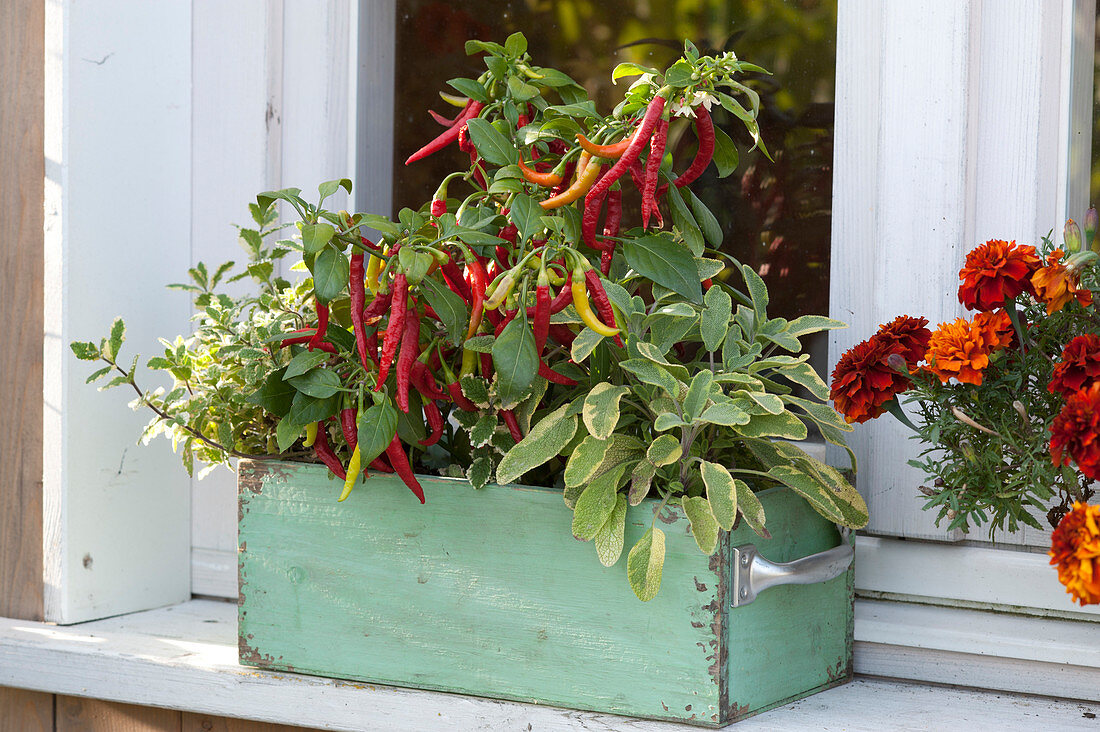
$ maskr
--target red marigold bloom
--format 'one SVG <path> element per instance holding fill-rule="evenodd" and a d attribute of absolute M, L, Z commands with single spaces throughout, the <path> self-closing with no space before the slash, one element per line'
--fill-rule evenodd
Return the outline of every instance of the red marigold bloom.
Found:
<path fill-rule="evenodd" d="M 1034 294 L 1031 279 L 1032 274 L 1042 265 L 1041 259 L 1036 255 L 1034 247 L 997 240 L 991 240 L 970 251 L 959 274 L 962 284 L 959 289 L 959 300 L 967 309 L 987 311 L 1002 307 L 1006 299 L 1016 297 L 1024 292 Z"/>
<path fill-rule="evenodd" d="M 1093 480 L 1100 479 L 1100 382 L 1095 382 L 1088 389 L 1072 393 L 1051 426 L 1050 450 L 1054 465 L 1066 465 L 1072 460 L 1085 476 Z"/>
<path fill-rule="evenodd" d="M 927 327 L 928 322 L 926 318 L 901 315 L 889 323 L 882 325 L 872 339 L 889 345 L 894 353 L 901 354 L 911 368 L 924 359 L 932 333 Z"/>
<path fill-rule="evenodd" d="M 1065 515 L 1051 536 L 1050 564 L 1057 567 L 1059 580 L 1069 593 L 1081 606 L 1100 603 L 1100 505 L 1096 506 L 1075 502 L 1073 510 Z"/>
<path fill-rule="evenodd" d="M 911 382 L 905 375 L 889 366 L 887 360 L 895 351 L 892 343 L 872 338 L 858 344 L 845 353 L 838 362 L 832 374 L 832 385 L 830 396 L 837 410 L 844 415 L 847 422 L 864 422 L 879 416 L 885 411 L 883 405 L 908 388 Z"/>
<path fill-rule="evenodd" d="M 1092 333 L 1076 337 L 1067 343 L 1062 354 L 1062 361 L 1055 366 L 1049 388 L 1052 393 L 1060 393 L 1067 398 L 1075 392 L 1087 388 L 1100 379 L 1100 337 Z"/>
<path fill-rule="evenodd" d="M 1064 255 L 1061 249 L 1056 249 L 1047 257 L 1047 265 L 1035 271 L 1031 277 L 1031 282 L 1038 300 L 1047 304 L 1047 314 L 1050 315 L 1060 310 L 1071 300 L 1076 298 L 1081 305 L 1086 307 L 1092 304 L 1092 294 L 1090 290 L 1079 287 L 1079 271 L 1060 263 Z"/>
<path fill-rule="evenodd" d="M 983 382 L 983 370 L 988 366 L 990 354 L 1008 345 L 1012 337 L 1012 326 L 1007 314 L 1003 311 L 999 313 L 979 313 L 972 322 L 960 317 L 951 323 L 941 323 L 931 336 L 926 358 L 927 362 L 926 369 L 937 376 L 944 384 L 952 377 L 963 383 L 979 385 Z"/>

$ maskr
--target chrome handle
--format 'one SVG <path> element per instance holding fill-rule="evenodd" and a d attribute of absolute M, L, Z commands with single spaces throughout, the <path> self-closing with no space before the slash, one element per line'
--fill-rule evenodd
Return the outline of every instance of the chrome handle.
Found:
<path fill-rule="evenodd" d="M 773 586 L 789 584 L 812 584 L 833 579 L 846 572 L 854 557 L 854 547 L 846 541 L 837 547 L 793 561 L 785 563 L 772 562 L 760 555 L 755 545 L 749 544 L 734 548 L 733 597 L 732 607 L 738 607 L 751 603 L 759 593 Z"/>

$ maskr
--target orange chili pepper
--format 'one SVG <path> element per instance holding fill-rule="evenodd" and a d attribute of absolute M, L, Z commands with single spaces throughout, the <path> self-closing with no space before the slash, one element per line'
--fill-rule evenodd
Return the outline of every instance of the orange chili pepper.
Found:
<path fill-rule="evenodd" d="M 578 162 L 578 176 L 572 185 L 560 194 L 540 202 L 540 206 L 545 210 L 555 209 L 572 203 L 585 195 L 595 183 L 601 170 L 601 165 L 589 162 L 590 155 L 583 152 Z"/>
<path fill-rule="evenodd" d="M 519 167 L 525 179 L 529 182 L 545 187 L 553 187 L 559 185 L 562 181 L 562 176 L 554 171 L 543 173 L 533 170 L 525 165 L 521 157 L 518 162 Z"/>
<path fill-rule="evenodd" d="M 582 149 L 594 156 L 611 159 L 617 159 L 623 155 L 630 144 L 632 140 L 632 135 L 618 142 L 606 145 L 599 145 L 594 143 L 589 140 L 582 134 L 578 134 L 576 138 Z"/>

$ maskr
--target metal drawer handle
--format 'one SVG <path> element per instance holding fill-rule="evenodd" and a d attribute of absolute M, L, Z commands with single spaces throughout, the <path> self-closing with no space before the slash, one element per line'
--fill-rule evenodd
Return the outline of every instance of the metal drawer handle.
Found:
<path fill-rule="evenodd" d="M 735 567 L 733 582 L 733 608 L 751 603 L 759 593 L 773 586 L 789 584 L 812 584 L 833 579 L 846 572 L 854 556 L 854 547 L 846 541 L 837 547 L 786 563 L 771 562 L 759 554 L 756 546 L 752 544 L 744 545 L 733 549 Z"/>

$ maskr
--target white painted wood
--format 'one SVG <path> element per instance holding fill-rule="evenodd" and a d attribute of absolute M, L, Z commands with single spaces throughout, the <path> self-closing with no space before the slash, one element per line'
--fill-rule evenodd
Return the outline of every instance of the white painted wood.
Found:
<path fill-rule="evenodd" d="M 962 260 L 967 222 L 967 124 L 974 3 L 951 1 L 881 3 L 860 1 L 841 2 L 838 20 L 836 126 L 830 304 L 831 316 L 850 322 L 850 328 L 830 333 L 830 363 L 835 363 L 844 351 L 872 334 L 878 325 L 901 313 L 925 314 L 933 323 L 954 317 L 958 309 L 953 282 Z M 858 485 L 870 508 L 872 532 L 896 535 L 947 538 L 915 499 L 922 474 L 905 463 L 919 452 L 900 422 L 886 417 L 857 427 L 850 441 L 859 458 Z"/>
<path fill-rule="evenodd" d="M 863 596 L 885 595 L 895 598 L 907 597 L 922 603 L 971 603 L 995 609 L 1096 620 L 1100 617 L 1100 608 L 1094 605 L 1082 608 L 1074 604 L 1059 582 L 1047 554 L 1003 548 L 999 549 L 859 536 L 856 545 L 856 588 Z"/>
<path fill-rule="evenodd" d="M 396 44 L 396 0 L 376 0 L 359 6 L 359 19 L 357 93 L 355 110 L 358 123 L 356 145 L 358 160 L 356 167 L 356 206 L 358 211 L 391 216 L 393 189 L 393 140 L 394 120 L 393 116 Z"/>
<path fill-rule="evenodd" d="M 1092 118 L 1094 106 L 1094 63 L 1097 21 L 1096 12 L 1096 0 L 1073 0 L 1063 14 L 1064 21 L 1061 65 L 1070 72 L 1063 75 L 1058 108 L 1066 118 L 1058 127 L 1064 138 L 1059 143 L 1060 156 L 1058 169 L 1064 173 L 1059 186 L 1058 210 L 1063 211 L 1066 218 L 1080 218 L 1091 203 L 1089 199 L 1092 156 Z"/>
<path fill-rule="evenodd" d="M 69 623 L 177 602 L 190 596 L 189 495 L 187 479 L 165 441 L 144 449 L 134 446 L 149 415 L 129 413 L 125 405 L 134 395 L 120 389 L 102 394 L 82 382 L 95 367 L 75 360 L 67 347 L 70 340 L 96 340 L 107 334 L 114 315 L 126 317 L 129 335 L 121 360 L 128 364 L 135 351 L 149 357 L 159 351 L 155 336 L 188 328 L 187 297 L 162 290 L 165 284 L 177 280 L 189 263 L 191 124 L 191 2 L 137 4 L 112 0 L 91 5 L 64 0 L 47 4 L 47 165 L 44 477 L 44 569 L 46 618 Z M 143 386 L 157 386 L 155 377 Z"/>
<path fill-rule="evenodd" d="M 556 730 L 631 730 L 657 732 L 699 729 L 687 726 L 463 696 L 260 671 L 236 665 L 235 607 L 225 602 L 194 601 L 177 606 L 68 628 L 0 618 L 0 685 L 258 720 L 339 730 L 512 729 Z M 738 723 L 736 730 L 844 729 L 852 731 L 952 729 L 982 730 L 1095 729 L 1095 722 L 1081 716 L 1100 712 L 1098 705 L 865 679 L 858 680 Z M 860 656 L 879 651 L 875 642 L 860 642 Z M 1029 664 L 1019 678 L 1024 684 L 1034 680 L 1026 671 L 1040 666 Z"/>
<path fill-rule="evenodd" d="M 207 597 L 234 598 L 238 597 L 238 564 L 236 548 L 229 550 L 207 549 L 194 546 L 191 555 L 191 585 L 193 595 Z"/>
<path fill-rule="evenodd" d="M 1100 629 L 1093 623 L 1021 616 L 963 609 L 861 600 L 856 603 L 856 640 L 855 667 L 857 673 L 1007 691 L 1091 700 L 1100 699 Z"/>

